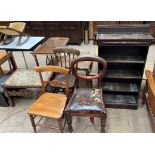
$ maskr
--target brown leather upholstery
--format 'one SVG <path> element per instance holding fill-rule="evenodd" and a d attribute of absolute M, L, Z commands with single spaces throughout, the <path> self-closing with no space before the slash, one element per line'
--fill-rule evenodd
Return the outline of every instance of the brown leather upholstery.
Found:
<path fill-rule="evenodd" d="M 70 103 L 68 107 L 67 106 L 67 110 L 72 110 L 72 112 L 75 111 L 73 112 L 78 112 L 82 110 L 85 110 L 86 113 L 86 110 L 89 114 L 90 111 L 94 111 L 95 114 L 95 111 L 100 111 L 105 112 L 105 107 L 104 102 L 102 96 L 102 90 L 100 89 L 86 89 L 80 88 L 76 90 L 73 95 L 70 101 Z"/>
<path fill-rule="evenodd" d="M 98 117 L 101 118 L 101 132 L 105 132 L 106 113 L 105 106 L 102 95 L 102 89 L 97 89 L 79 88 L 78 83 L 78 79 L 82 79 L 90 81 L 90 80 L 97 79 L 100 81 L 101 81 L 106 71 L 107 65 L 107 64 L 103 58 L 102 60 L 102 58 L 90 55 L 83 55 L 74 59 L 71 64 L 71 70 L 72 74 L 76 77 L 77 81 L 76 84 L 76 88 L 65 110 L 66 112 L 66 114 L 68 126 L 69 131 L 71 132 L 73 131 L 72 124 L 71 116 L 77 116 L 86 117 L 90 117 L 91 122 L 94 123 L 94 117 Z M 79 62 L 83 62 L 85 61 L 91 61 L 100 63 L 103 67 L 103 69 L 97 75 L 87 76 L 81 75 L 79 74 L 77 65 Z"/>

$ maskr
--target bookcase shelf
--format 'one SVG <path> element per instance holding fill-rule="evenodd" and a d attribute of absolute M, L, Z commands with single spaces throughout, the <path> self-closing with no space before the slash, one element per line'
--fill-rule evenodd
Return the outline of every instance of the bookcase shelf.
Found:
<path fill-rule="evenodd" d="M 137 108 L 137 100 L 135 96 L 133 95 L 128 95 L 116 94 L 118 95 L 114 94 L 104 94 L 103 97 L 106 104 L 106 107 L 119 108 L 129 108 L 133 109 Z"/>
<path fill-rule="evenodd" d="M 141 79 L 141 75 L 140 75 L 139 71 L 134 71 L 128 70 L 130 71 L 126 70 L 108 70 L 105 76 L 105 78 L 109 78 L 113 79 L 117 78 L 115 79 Z"/>
<path fill-rule="evenodd" d="M 128 63 L 141 64 L 145 63 L 145 62 L 141 56 L 113 56 L 105 55 L 104 57 L 108 63 Z"/>
<path fill-rule="evenodd" d="M 102 84 L 102 85 L 104 93 L 107 92 L 115 92 L 130 93 L 135 93 L 135 94 L 139 92 L 139 91 L 138 87 L 136 83 L 115 83 L 109 82 L 105 82 L 103 83 Z"/>

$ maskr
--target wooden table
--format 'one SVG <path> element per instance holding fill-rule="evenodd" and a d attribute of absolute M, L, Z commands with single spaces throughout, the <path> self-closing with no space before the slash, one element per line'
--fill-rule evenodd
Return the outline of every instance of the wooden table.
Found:
<path fill-rule="evenodd" d="M 25 55 L 24 57 L 24 52 L 22 51 L 32 51 L 43 41 L 45 37 L 27 36 L 23 36 L 21 37 L 17 36 L 12 42 L 8 44 L 3 44 L 1 41 L 0 48 L 1 49 L 6 50 L 8 55 L 10 52 L 17 51 L 22 52 L 26 67 L 27 69 L 28 67 L 28 66 L 26 62 Z M 16 68 L 16 64 L 13 64 L 14 68 L 15 71 Z M 11 64 L 10 60 L 9 63 Z"/>

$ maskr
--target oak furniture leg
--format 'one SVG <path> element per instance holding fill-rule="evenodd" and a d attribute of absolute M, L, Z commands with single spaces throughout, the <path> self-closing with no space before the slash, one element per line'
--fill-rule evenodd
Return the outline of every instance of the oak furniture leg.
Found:
<path fill-rule="evenodd" d="M 72 119 L 69 113 L 67 113 L 66 116 L 67 123 L 68 125 L 68 129 L 70 133 L 71 131 L 71 134 L 73 130 L 72 125 Z"/>
<path fill-rule="evenodd" d="M 101 133 L 105 133 L 105 129 L 106 121 L 106 114 L 101 113 Z"/>
<path fill-rule="evenodd" d="M 64 129 L 62 126 L 62 121 L 64 121 L 60 118 L 58 121 L 59 128 L 61 133 L 63 133 Z"/>
<path fill-rule="evenodd" d="M 29 115 L 30 117 L 31 122 L 34 132 L 35 134 L 36 132 L 36 127 L 33 115 Z"/>

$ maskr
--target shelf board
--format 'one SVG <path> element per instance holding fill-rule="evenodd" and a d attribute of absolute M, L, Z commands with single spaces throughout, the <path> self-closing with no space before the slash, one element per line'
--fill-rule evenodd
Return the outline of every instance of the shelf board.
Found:
<path fill-rule="evenodd" d="M 106 92 L 104 91 L 109 92 L 125 92 L 134 93 L 138 93 L 139 91 L 137 85 L 138 84 L 132 83 L 115 83 L 107 82 L 103 82 L 102 85 L 103 91 Z"/>
<path fill-rule="evenodd" d="M 106 105 L 106 107 L 117 108 L 128 108 L 137 109 L 137 105 L 138 107 L 135 97 L 132 95 L 123 95 L 107 94 L 103 94 L 104 101 Z"/>
<path fill-rule="evenodd" d="M 141 79 L 141 76 L 139 72 L 138 71 L 134 71 L 120 70 L 108 70 L 106 73 L 105 77 L 103 78 L 107 78 L 120 79 Z"/>
<path fill-rule="evenodd" d="M 140 56 L 104 56 L 102 57 L 106 59 L 105 60 L 109 63 L 129 63 L 144 64 L 145 63 L 142 57 Z"/>

